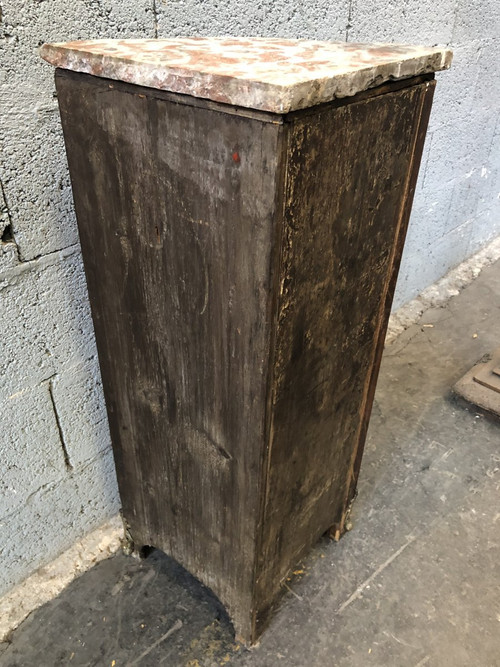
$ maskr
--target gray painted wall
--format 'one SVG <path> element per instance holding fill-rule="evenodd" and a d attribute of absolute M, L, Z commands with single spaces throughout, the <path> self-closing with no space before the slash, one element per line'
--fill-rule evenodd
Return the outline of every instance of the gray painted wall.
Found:
<path fill-rule="evenodd" d="M 452 71 L 440 75 L 396 301 L 401 305 L 500 233 L 500 3 L 496 0 L 375 0 L 367 3 L 360 0 L 258 0 L 254 2 L 173 0 L 81 0 L 72 3 L 59 0 L 2 0 L 0 31 L 0 131 L 1 151 L 0 232 L 5 231 L 0 253 L 1 336 L 3 351 L 0 397 L 2 405 L 0 499 L 0 594 L 65 549 L 77 538 L 116 512 L 119 506 L 92 329 L 54 91 L 52 67 L 38 60 L 37 47 L 44 41 L 105 37 L 146 37 L 197 34 L 221 34 L 302 37 L 333 40 L 452 44 L 456 54 Z"/>

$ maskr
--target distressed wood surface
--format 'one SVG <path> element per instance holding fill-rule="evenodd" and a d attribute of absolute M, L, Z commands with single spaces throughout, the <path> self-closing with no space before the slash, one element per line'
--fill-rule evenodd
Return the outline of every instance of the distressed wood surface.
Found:
<path fill-rule="evenodd" d="M 414 187 L 426 124 L 434 83 L 429 81 L 336 108 L 327 108 L 307 117 L 290 120 L 287 179 L 278 315 L 270 407 L 271 415 L 269 452 L 257 582 L 257 635 L 288 571 L 320 536 L 331 527 L 340 536 L 348 503 L 354 458 L 365 437 L 371 404 L 367 400 L 368 390 L 375 387 L 382 345 L 395 286 L 395 275 L 410 211 L 409 190 Z"/>
<path fill-rule="evenodd" d="M 331 525 L 339 535 L 355 487 L 387 323 L 434 85 L 424 78 L 384 85 L 355 97 L 284 116 L 251 111 L 81 74 L 58 71 L 56 80 L 124 515 L 137 548 L 147 545 L 162 548 L 211 588 L 227 607 L 240 638 L 251 644 L 263 630 L 286 575 L 311 545 Z"/>
<path fill-rule="evenodd" d="M 154 545 L 166 551 L 216 592 L 245 636 L 250 634 L 256 527 L 259 507 L 271 314 L 271 280 L 278 190 L 281 125 L 163 101 L 155 91 L 114 84 L 84 75 L 59 74 L 57 84 L 73 188 L 124 515 L 137 546 Z"/>

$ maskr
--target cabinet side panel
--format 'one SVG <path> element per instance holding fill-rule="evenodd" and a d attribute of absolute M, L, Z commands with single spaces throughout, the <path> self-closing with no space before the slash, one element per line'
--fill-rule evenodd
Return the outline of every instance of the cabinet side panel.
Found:
<path fill-rule="evenodd" d="M 166 101 L 150 90 L 80 75 L 61 73 L 56 78 L 64 132 L 124 514 L 137 545 L 154 545 L 166 551 L 211 588 L 227 606 L 238 630 L 249 634 L 263 448 L 271 313 L 271 277 L 281 125 Z"/>
<path fill-rule="evenodd" d="M 260 553 L 256 591 L 260 612 L 256 624 L 261 626 L 287 572 L 323 532 L 342 522 L 353 474 L 353 465 L 367 411 L 367 390 L 374 384 L 379 361 L 377 350 L 387 322 L 397 267 L 406 229 L 419 156 L 424 100 L 431 100 L 434 82 L 426 82 L 335 108 L 320 110 L 317 114 L 291 120 L 279 300 L 272 395 L 272 413 L 262 548 Z"/>

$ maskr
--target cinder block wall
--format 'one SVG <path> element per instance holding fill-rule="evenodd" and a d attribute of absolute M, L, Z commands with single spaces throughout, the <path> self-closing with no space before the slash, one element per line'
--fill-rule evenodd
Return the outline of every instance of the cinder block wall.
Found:
<path fill-rule="evenodd" d="M 37 57 L 37 47 L 44 41 L 106 37 L 166 37 L 170 35 L 219 34 L 303 37 L 340 41 L 377 41 L 452 44 L 456 54 L 452 71 L 439 75 L 439 82 L 397 295 L 397 305 L 401 305 L 500 233 L 500 4 L 491 0 L 405 0 L 364 0 L 259 0 L 255 2 L 174 0 L 84 0 L 70 3 L 59 0 L 0 0 L 0 137 L 1 143 L 0 202 L 0 333 L 2 345 L 0 458 L 2 462 L 0 481 L 0 595 L 118 510 L 119 506 L 93 335 L 53 83 L 53 69 Z"/>

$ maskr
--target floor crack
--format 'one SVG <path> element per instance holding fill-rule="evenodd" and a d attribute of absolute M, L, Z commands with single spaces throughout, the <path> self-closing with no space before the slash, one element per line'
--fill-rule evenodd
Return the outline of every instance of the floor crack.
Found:
<path fill-rule="evenodd" d="M 380 565 L 364 582 L 359 585 L 351 596 L 341 604 L 337 611 L 337 614 L 341 614 L 351 603 L 360 598 L 363 592 L 372 581 L 396 559 L 404 550 L 414 542 L 416 538 L 414 535 L 410 535 L 406 543 L 404 544 Z"/>

